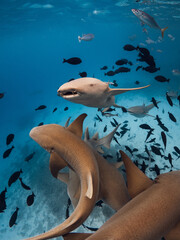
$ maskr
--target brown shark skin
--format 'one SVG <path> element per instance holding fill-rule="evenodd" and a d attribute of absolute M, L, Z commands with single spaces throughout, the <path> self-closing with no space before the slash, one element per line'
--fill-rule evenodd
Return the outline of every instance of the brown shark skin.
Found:
<path fill-rule="evenodd" d="M 50 154 L 49 168 L 51 173 L 53 177 L 57 178 L 58 174 L 58 172 L 62 169 L 67 166 L 67 162 L 61 157 L 56 153 L 54 152 Z"/>
<path fill-rule="evenodd" d="M 83 223 L 88 216 L 91 212 L 97 199 L 99 190 L 99 173 L 97 163 L 91 148 L 86 145 L 82 140 L 73 133 L 69 131 L 63 127 L 56 124 L 48 124 L 50 125 L 45 125 L 31 129 L 30 136 L 36 141 L 44 148 L 48 150 L 52 150 L 64 159 L 72 168 L 79 175 L 81 184 L 81 194 L 78 205 L 70 217 L 61 224 L 45 233 L 39 235 L 28 239 L 35 240 L 48 239 L 60 236 L 65 234 L 73 230 Z M 92 185 L 90 180 L 88 179 L 92 179 Z M 89 193 L 92 188 L 93 191 Z M 87 198 L 86 194 L 89 196 Z"/>
<path fill-rule="evenodd" d="M 133 198 L 140 193 L 145 190 L 152 185 L 153 185 L 153 181 L 148 178 L 132 161 L 121 149 L 120 152 L 126 171 L 127 181 L 128 191 L 131 197 L 132 198 Z"/>
<path fill-rule="evenodd" d="M 160 240 L 162 236 L 164 236 L 179 222 L 180 218 L 180 192 L 179 188 L 180 182 L 180 171 L 174 171 L 168 173 L 162 174 L 157 178 L 155 183 L 150 187 L 146 190 L 138 195 L 130 201 L 115 214 L 95 233 L 91 236 L 86 239 L 88 240 L 131 240 Z"/>
<path fill-rule="evenodd" d="M 89 233 L 69 233 L 67 234 L 62 236 L 64 240 L 83 240 L 87 238 L 93 234 Z"/>

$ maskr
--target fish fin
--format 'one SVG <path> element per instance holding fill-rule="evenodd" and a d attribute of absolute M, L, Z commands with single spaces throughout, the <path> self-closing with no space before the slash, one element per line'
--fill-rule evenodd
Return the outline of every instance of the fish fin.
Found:
<path fill-rule="evenodd" d="M 114 96 L 115 95 L 121 94 L 128 91 L 137 90 L 149 87 L 150 85 L 145 86 L 136 88 L 124 88 L 120 89 L 122 88 L 112 89 L 111 88 L 109 89 L 110 95 Z"/>
<path fill-rule="evenodd" d="M 120 124 L 116 126 L 112 132 L 111 132 L 106 136 L 98 140 L 97 139 L 96 145 L 99 146 L 103 146 L 109 149 L 110 148 L 110 144 L 114 135 L 117 130 L 117 128 L 118 128 Z"/>
<path fill-rule="evenodd" d="M 93 185 L 92 176 L 90 172 L 87 177 L 87 184 L 88 188 L 87 189 L 86 195 L 90 200 L 92 198 L 93 194 Z"/>
<path fill-rule="evenodd" d="M 162 39 L 164 37 L 164 33 L 167 28 L 168 30 L 168 27 L 164 27 L 166 28 L 161 29 Z"/>
<path fill-rule="evenodd" d="M 69 117 L 66 122 L 64 127 L 67 128 L 69 126 L 69 122 L 71 118 L 72 117 Z"/>
<path fill-rule="evenodd" d="M 51 173 L 53 177 L 57 178 L 58 172 L 62 169 L 67 166 L 67 164 L 63 158 L 60 158 L 62 157 L 57 154 L 58 153 L 53 152 L 52 154 L 51 152 L 49 163 L 49 168 Z"/>
<path fill-rule="evenodd" d="M 104 113 L 104 112 L 108 111 L 110 107 L 105 107 L 107 108 L 104 108 L 102 112 Z"/>
<path fill-rule="evenodd" d="M 86 127 L 84 135 L 84 141 L 88 141 L 90 138 L 89 134 L 89 130 L 88 127 Z"/>
<path fill-rule="evenodd" d="M 67 62 L 65 61 L 67 60 L 63 58 L 63 63 Z"/>
<path fill-rule="evenodd" d="M 82 136 L 83 129 L 82 128 L 84 119 L 86 118 L 87 114 L 83 113 L 85 114 L 82 114 L 75 119 L 67 128 L 67 130 L 68 130 L 81 138 Z"/>
<path fill-rule="evenodd" d="M 121 167 L 124 163 L 122 161 L 120 162 L 116 162 L 111 164 L 116 167 L 114 168 L 118 168 L 117 169 Z"/>
<path fill-rule="evenodd" d="M 155 118 L 155 116 L 145 113 L 147 114 L 144 115 L 149 116 Z"/>
<path fill-rule="evenodd" d="M 130 195 L 132 198 L 134 197 L 149 187 L 153 184 L 153 181 L 148 178 L 131 160 L 124 152 L 120 150 L 120 152 L 126 171 L 127 181 L 128 191 Z"/>
<path fill-rule="evenodd" d="M 79 35 L 78 38 L 79 43 L 81 43 L 81 37 Z"/>
<path fill-rule="evenodd" d="M 91 140 L 95 140 L 95 141 L 99 139 L 99 135 L 98 132 L 96 132 L 91 139 Z"/>
<path fill-rule="evenodd" d="M 57 180 L 58 179 L 63 182 L 67 184 L 69 180 L 69 173 L 61 173 L 59 172 L 57 176 Z"/>

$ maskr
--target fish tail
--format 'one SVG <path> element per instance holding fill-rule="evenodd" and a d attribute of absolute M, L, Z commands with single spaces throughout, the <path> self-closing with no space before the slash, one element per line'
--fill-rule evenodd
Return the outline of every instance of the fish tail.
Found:
<path fill-rule="evenodd" d="M 81 42 L 81 38 L 82 37 L 78 36 L 78 41 Z"/>
<path fill-rule="evenodd" d="M 63 58 L 63 63 L 67 62 L 65 61 L 67 60 Z M 35 108 L 35 110 L 36 110 L 36 109 Z"/>
<path fill-rule="evenodd" d="M 168 30 L 168 27 L 164 27 L 166 28 L 161 29 L 162 39 L 164 36 L 164 32 L 167 28 Z"/>

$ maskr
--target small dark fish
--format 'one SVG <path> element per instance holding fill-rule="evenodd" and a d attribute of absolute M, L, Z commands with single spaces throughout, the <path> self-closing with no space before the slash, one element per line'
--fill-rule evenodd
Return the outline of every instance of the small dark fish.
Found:
<path fill-rule="evenodd" d="M 105 73 L 104 74 L 104 75 L 109 76 L 114 76 L 115 74 L 115 72 L 111 70 L 112 71 L 109 71 Z"/>
<path fill-rule="evenodd" d="M 65 106 L 64 111 L 67 111 L 68 109 L 68 107 L 66 107 Z"/>
<path fill-rule="evenodd" d="M 35 195 L 32 191 L 32 194 L 28 196 L 26 201 L 28 206 L 30 206 L 34 203 L 34 199 Z"/>
<path fill-rule="evenodd" d="M 105 111 L 107 112 L 109 112 L 116 111 L 116 109 L 114 108 L 110 108 L 112 107 L 108 108 L 109 109 Z"/>
<path fill-rule="evenodd" d="M 116 135 L 119 136 L 120 136 L 120 133 L 119 132 L 115 132 Z"/>
<path fill-rule="evenodd" d="M 122 111 L 124 112 L 128 112 L 128 111 L 125 107 L 121 107 Z"/>
<path fill-rule="evenodd" d="M 63 59 L 63 63 L 67 62 L 68 63 L 74 65 L 80 64 L 82 61 L 80 58 L 77 57 L 73 57 L 68 59 L 66 60 L 67 59 Z"/>
<path fill-rule="evenodd" d="M 130 153 L 132 154 L 130 155 L 133 155 L 133 151 L 127 146 L 125 146 L 126 150 Z"/>
<path fill-rule="evenodd" d="M 12 142 L 14 138 L 14 134 L 9 134 L 6 139 L 6 144 L 8 145 Z"/>
<path fill-rule="evenodd" d="M 21 181 L 21 186 L 26 190 L 31 190 L 31 188 L 25 184 L 23 183 L 22 178 L 19 177 L 20 183 Z"/>
<path fill-rule="evenodd" d="M 114 122 L 110 121 L 111 125 L 114 127 L 116 127 L 116 124 Z"/>
<path fill-rule="evenodd" d="M 153 73 L 161 69 L 159 68 L 161 67 L 157 68 L 153 66 L 149 66 L 147 67 L 144 68 L 144 66 L 142 69 L 148 72 Z"/>
<path fill-rule="evenodd" d="M 180 154 L 180 149 L 176 146 L 174 146 L 174 150 L 179 154 Z"/>
<path fill-rule="evenodd" d="M 27 162 L 31 160 L 33 157 L 35 153 L 36 152 L 34 152 L 30 154 L 23 160 Z"/>
<path fill-rule="evenodd" d="M 135 84 L 140 84 L 140 82 L 139 81 L 135 81 Z"/>
<path fill-rule="evenodd" d="M 113 80 L 113 86 L 117 87 L 118 85 L 116 81 L 117 80 Z"/>
<path fill-rule="evenodd" d="M 69 197 L 68 200 L 66 210 L 66 219 L 69 218 L 70 214 L 69 215 L 69 210 L 71 203 L 71 201 Z"/>
<path fill-rule="evenodd" d="M 151 146 L 151 148 L 152 152 L 156 154 L 156 155 L 160 155 L 162 157 L 164 156 L 162 155 L 159 148 L 154 146 Z"/>
<path fill-rule="evenodd" d="M 13 173 L 10 177 L 8 181 L 8 185 L 9 187 L 13 184 L 12 183 L 16 182 L 19 177 L 22 172 L 23 174 L 22 169 L 19 170 L 21 171 L 17 171 Z"/>
<path fill-rule="evenodd" d="M 148 49 L 146 48 L 144 48 L 137 46 L 137 50 L 139 50 L 142 54 L 146 56 L 150 55 L 150 53 Z"/>
<path fill-rule="evenodd" d="M 129 51 L 137 50 L 137 48 L 130 44 L 126 44 L 123 48 L 124 50 Z"/>
<path fill-rule="evenodd" d="M 96 120 L 100 121 L 101 123 L 102 121 L 102 120 L 98 114 L 96 114 Z"/>
<path fill-rule="evenodd" d="M 71 81 L 76 79 L 73 78 L 72 78 L 67 81 L 69 82 Z"/>
<path fill-rule="evenodd" d="M 172 167 L 173 167 L 172 160 L 173 160 L 171 154 L 169 152 L 168 157 L 168 159 L 171 166 Z"/>
<path fill-rule="evenodd" d="M 120 128 L 124 130 L 128 125 L 126 122 L 125 124 Z"/>
<path fill-rule="evenodd" d="M 114 135 L 113 139 L 115 140 L 118 145 L 120 145 L 116 137 Z"/>
<path fill-rule="evenodd" d="M 169 117 L 173 122 L 177 122 L 177 121 L 173 114 L 169 112 L 168 111 Z"/>
<path fill-rule="evenodd" d="M 164 149 L 166 149 L 167 141 L 166 135 L 162 130 L 161 135 L 164 146 Z"/>
<path fill-rule="evenodd" d="M 114 74 L 116 74 L 124 72 L 130 72 L 130 68 L 124 67 L 120 67 L 114 71 Z"/>
<path fill-rule="evenodd" d="M 41 122 L 37 125 L 40 126 L 41 126 L 45 123 Z"/>
<path fill-rule="evenodd" d="M 138 126 L 143 129 L 149 130 L 153 129 L 147 124 L 142 124 Z"/>
<path fill-rule="evenodd" d="M 150 152 L 145 144 L 145 151 L 149 157 L 151 157 Z"/>
<path fill-rule="evenodd" d="M 12 215 L 9 222 L 9 227 L 13 227 L 11 226 L 16 225 L 16 221 L 19 208 L 17 206 L 16 210 Z"/>
<path fill-rule="evenodd" d="M 53 110 L 53 114 L 56 110 L 57 112 L 57 108 L 56 106 Z"/>
<path fill-rule="evenodd" d="M 3 153 L 3 157 L 4 159 L 8 157 L 9 156 L 11 152 L 14 147 L 13 145 L 12 147 L 8 149 Z"/>
<path fill-rule="evenodd" d="M 97 228 L 89 227 L 84 224 L 82 224 L 84 228 L 85 228 L 92 231 L 96 231 L 100 228 Z"/>
<path fill-rule="evenodd" d="M 171 80 L 166 78 L 163 76 L 159 75 L 153 78 L 156 78 L 154 79 L 160 82 L 169 82 Z"/>
<path fill-rule="evenodd" d="M 161 124 L 158 125 L 165 131 L 168 132 L 169 131 L 167 127 L 166 128 L 162 122 Z"/>
<path fill-rule="evenodd" d="M 126 120 L 122 123 L 128 123 L 128 120 Z"/>
<path fill-rule="evenodd" d="M 145 173 L 146 169 L 148 166 L 148 164 L 147 166 L 143 160 L 143 162 L 141 166 L 141 170 L 144 174 Z"/>
<path fill-rule="evenodd" d="M 44 105 L 40 105 L 39 107 L 35 109 L 35 111 L 40 110 L 42 110 L 48 107 Z"/>
<path fill-rule="evenodd" d="M 159 108 L 157 104 L 159 103 L 155 100 L 155 98 L 153 96 L 151 101 L 157 109 L 158 108 Z"/>
<path fill-rule="evenodd" d="M 129 64 L 129 61 L 127 59 L 121 59 L 121 60 L 118 60 L 115 62 L 116 65 L 124 65 L 124 64 Z M 132 63 L 130 62 L 130 63 Z M 130 65 L 131 65 L 131 64 Z"/>
<path fill-rule="evenodd" d="M 106 124 L 103 130 L 103 132 L 106 132 L 107 130 L 107 126 Z"/>
<path fill-rule="evenodd" d="M 4 93 L 0 93 L 0 99 L 2 99 L 4 97 Z"/>
<path fill-rule="evenodd" d="M 137 71 L 142 68 L 142 66 L 138 66 L 136 69 L 136 71 Z"/>
<path fill-rule="evenodd" d="M 83 77 L 87 77 L 87 72 L 80 72 L 79 74 L 83 79 Z"/>
<path fill-rule="evenodd" d="M 166 98 L 170 106 L 173 106 L 173 103 L 169 95 L 168 96 L 168 92 L 166 92 Z"/>
<path fill-rule="evenodd" d="M 117 119 L 113 118 L 114 122 L 116 125 L 116 127 L 119 123 L 115 120 Z"/>
<path fill-rule="evenodd" d="M 151 143 L 155 141 L 157 139 L 155 138 L 152 139 L 146 143 Z"/>
<path fill-rule="evenodd" d="M 151 133 L 155 130 L 154 129 L 150 129 L 148 132 L 147 137 L 146 135 L 145 143 L 152 134 L 153 136 L 153 133 Z"/>
<path fill-rule="evenodd" d="M 5 188 L 5 190 L 0 193 L 0 213 L 4 212 L 4 210 L 5 210 L 7 206 L 6 205 L 6 196 L 7 188 Z"/>
<path fill-rule="evenodd" d="M 104 67 L 100 68 L 100 70 L 107 70 L 109 68 L 106 66 L 102 66 Z"/>
<path fill-rule="evenodd" d="M 101 200 L 98 201 L 98 203 L 97 201 L 95 205 L 99 207 L 102 207 L 102 204 L 105 203 Z"/>
<path fill-rule="evenodd" d="M 157 176 L 160 175 L 160 169 L 155 163 L 155 166 L 154 167 L 149 170 L 151 170 L 155 171 Z"/>

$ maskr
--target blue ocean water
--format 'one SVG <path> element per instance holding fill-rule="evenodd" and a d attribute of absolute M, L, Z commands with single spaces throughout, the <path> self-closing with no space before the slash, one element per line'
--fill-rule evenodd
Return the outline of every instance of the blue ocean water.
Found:
<path fill-rule="evenodd" d="M 153 96 L 159 102 L 159 109 L 154 107 L 148 114 L 155 116 L 159 115 L 164 125 L 168 128 L 166 156 L 171 153 L 173 160 L 173 168 L 166 159 L 152 153 L 157 165 L 162 168 L 161 172 L 180 169 L 179 159 L 173 154 L 174 146 L 180 147 L 179 133 L 180 110 L 177 98 L 172 98 L 174 106 L 170 106 L 166 98 L 166 91 L 174 91 L 178 96 L 180 92 L 180 74 L 174 75 L 173 70 L 180 70 L 180 34 L 179 30 L 180 24 L 180 1 L 163 1 L 159 0 L 149 1 L 118 0 L 110 1 L 103 0 L 97 1 L 87 1 L 77 0 L 73 1 L 43 0 L 39 1 L 33 0 L 29 1 L 17 0 L 1 0 L 0 5 L 0 93 L 4 93 L 4 97 L 0 99 L 1 116 L 0 121 L 1 132 L 0 137 L 0 193 L 7 187 L 6 200 L 7 208 L 0 215 L 0 238 L 5 240 L 26 238 L 46 231 L 64 221 L 68 197 L 65 185 L 52 177 L 49 171 L 49 154 L 42 149 L 29 136 L 30 130 L 41 122 L 45 124 L 52 123 L 57 123 L 63 126 L 70 115 L 73 121 L 80 114 L 84 112 L 88 114 L 83 127 L 89 127 L 91 136 L 98 131 L 100 136 L 104 136 L 103 129 L 106 124 L 109 133 L 113 128 L 110 122 L 112 118 L 102 117 L 102 123 L 95 120 L 96 114 L 100 115 L 96 108 L 91 108 L 66 101 L 57 95 L 57 89 L 71 78 L 79 78 L 79 72 L 87 71 L 87 77 L 94 77 L 106 82 L 116 80 L 119 88 L 131 88 L 150 84 L 151 86 L 143 90 L 133 91 L 116 96 L 116 103 L 127 108 L 144 104 L 149 105 Z M 144 154 L 145 145 L 151 146 L 145 143 L 146 131 L 139 128 L 140 124 L 146 123 L 155 129 L 153 136 L 162 148 L 161 129 L 151 115 L 143 118 L 137 118 L 127 113 L 123 113 L 121 109 L 115 109 L 119 116 L 114 118 L 120 123 L 127 120 L 130 131 L 121 138 L 116 136 L 121 146 L 112 140 L 111 149 L 106 152 L 113 155 L 116 162 L 116 152 L 120 149 L 125 150 L 125 146 L 138 149 L 138 153 Z M 124 51 L 123 46 L 127 44 L 144 47 L 149 50 L 160 70 L 154 73 L 150 73 L 140 69 L 136 71 L 137 66 L 147 67 L 146 63 L 137 61 L 139 51 Z M 150 14 L 157 21 L 161 28 L 168 27 L 162 40 L 160 31 L 146 26 L 141 26 L 139 19 L 132 13 L 131 8 L 140 9 Z M 113 212 L 105 205 L 101 210 L 97 206 L 88 221 L 89 226 L 100 227 L 103 223 Z M 114 63 L 120 59 L 127 59 L 133 63 L 128 73 L 120 73 L 114 76 L 108 76 L 103 73 L 117 67 Z M 8 181 L 11 175 L 21 169 L 23 171 L 22 175 L 23 182 L 30 186 L 31 190 L 27 191 L 22 188 L 19 180 L 8 187 Z M 87 33 L 93 33 L 95 37 L 92 41 L 79 43 L 78 37 Z M 67 59 L 72 57 L 79 57 L 83 62 L 78 65 L 63 63 L 63 58 Z M 9 220 L 17 206 L 19 210 L 16 225 L 9 227 Z M 27 206 L 26 199 L 33 191 L 36 196 L 32 206 Z M 158 74 L 170 78 L 169 82 L 159 82 L 154 79 Z M 6 143 L 6 136 L 11 133 L 15 135 L 12 143 L 8 147 Z M 8 158 L 3 159 L 3 154 L 10 146 L 15 146 Z M 24 161 L 26 157 L 35 151 L 35 156 L 28 162 Z M 176 124 L 169 118 L 168 111 L 176 117 Z M 148 171 L 147 175 L 154 178 L 157 174 L 153 171 Z M 141 166 L 142 160 L 134 154 L 131 159 L 138 160 Z M 41 104 L 48 107 L 42 110 L 35 111 Z M 108 70 L 99 70 L 104 66 L 108 66 Z M 154 167 L 154 163 L 150 163 L 150 167 Z M 80 231 L 86 231 L 82 226 Z M 58 110 L 53 113 L 55 106 Z M 134 83 L 140 81 L 139 85 Z"/>

